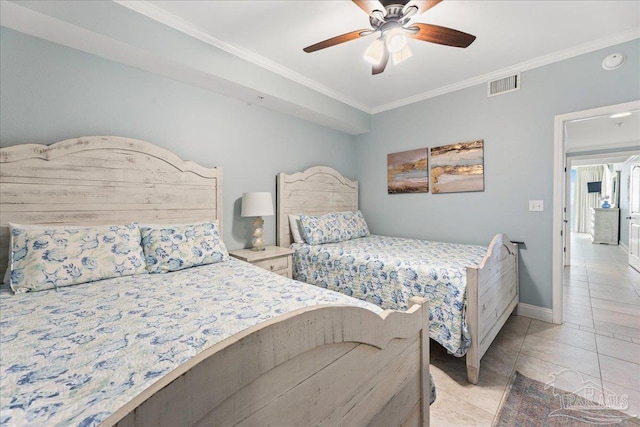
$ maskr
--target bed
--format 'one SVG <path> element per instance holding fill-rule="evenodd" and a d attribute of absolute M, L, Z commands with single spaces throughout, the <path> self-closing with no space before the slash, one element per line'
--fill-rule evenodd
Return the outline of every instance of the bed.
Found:
<path fill-rule="evenodd" d="M 56 281 L 52 289 L 15 294 L 4 286 L 0 292 L 0 425 L 116 425 L 121 426 L 268 425 L 429 425 L 428 323 L 425 299 L 415 298 L 406 312 L 392 311 L 270 273 L 242 261 L 223 257 L 214 262 L 160 274 L 133 274 L 66 286 Z M 0 266 L 7 266 L 10 222 L 24 224 L 12 228 L 15 237 L 39 232 L 38 223 L 76 235 L 81 230 L 125 223 L 128 230 L 139 229 L 145 246 L 144 229 L 159 230 L 202 227 L 220 234 L 222 206 L 222 171 L 182 160 L 170 152 L 143 141 L 117 137 L 87 137 L 63 141 L 48 146 L 29 144 L 0 148 Z"/>
<path fill-rule="evenodd" d="M 360 298 L 385 308 L 404 309 L 411 296 L 418 295 L 428 298 L 430 302 L 430 337 L 440 343 L 451 353 L 459 357 L 465 355 L 468 381 L 477 385 L 481 358 L 518 303 L 518 259 L 517 246 L 504 234 L 495 235 L 488 247 L 369 235 L 366 225 L 355 231 L 355 238 L 346 234 L 333 239 L 317 239 L 312 242 L 301 242 L 300 238 L 294 239 L 291 230 L 304 214 L 308 232 L 310 221 L 323 222 L 329 221 L 358 223 L 364 221 L 358 209 L 358 183 L 345 177 L 330 167 L 318 166 L 293 174 L 279 173 L 277 179 L 277 245 L 294 248 L 293 269 L 294 278 Z M 327 233 L 336 231 L 329 228 Z"/>

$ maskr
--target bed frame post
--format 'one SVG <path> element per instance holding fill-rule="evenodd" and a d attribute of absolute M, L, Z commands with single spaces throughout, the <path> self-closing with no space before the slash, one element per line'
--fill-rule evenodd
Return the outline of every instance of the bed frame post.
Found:
<path fill-rule="evenodd" d="M 486 255 L 478 267 L 467 267 L 467 295 L 466 318 L 472 341 L 466 356 L 467 373 L 469 382 L 474 384 L 478 383 L 480 361 L 483 356 L 519 302 L 518 277 L 518 249 L 505 234 L 497 234 L 490 244 Z"/>
<path fill-rule="evenodd" d="M 466 357 L 467 375 L 469 383 L 478 384 L 480 361 L 481 356 L 479 348 L 479 330 L 478 307 L 478 268 L 467 267 L 467 290 L 466 319 L 471 337 L 471 345 L 467 352 Z"/>
<path fill-rule="evenodd" d="M 430 347 L 429 324 L 429 304 L 427 299 L 420 297 L 413 297 L 409 299 L 409 307 L 416 305 L 422 305 L 422 323 L 420 343 L 421 343 L 421 351 L 420 394 L 420 425 L 425 426 L 430 426 L 430 398 L 431 388 L 429 371 L 430 363 Z"/>

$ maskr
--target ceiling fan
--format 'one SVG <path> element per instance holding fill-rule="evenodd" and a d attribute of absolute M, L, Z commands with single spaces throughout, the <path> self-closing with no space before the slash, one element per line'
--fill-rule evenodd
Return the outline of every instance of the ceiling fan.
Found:
<path fill-rule="evenodd" d="M 369 45 L 363 57 L 372 64 L 372 75 L 381 74 L 385 69 L 390 57 L 396 65 L 412 55 L 407 42 L 407 37 L 429 42 L 456 47 L 466 48 L 475 40 L 475 36 L 450 28 L 424 23 L 408 23 L 412 18 L 425 12 L 440 3 L 443 0 L 382 0 L 378 1 L 364 0 L 351 0 L 359 7 L 369 15 L 369 21 L 372 28 L 357 30 L 331 38 L 304 48 L 305 52 L 309 53 L 380 32 L 380 36 Z"/>

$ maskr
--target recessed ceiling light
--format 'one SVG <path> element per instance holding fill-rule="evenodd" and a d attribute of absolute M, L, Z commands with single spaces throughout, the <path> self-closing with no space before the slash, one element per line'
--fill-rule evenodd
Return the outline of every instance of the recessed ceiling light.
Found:
<path fill-rule="evenodd" d="M 613 119 L 625 117 L 629 116 L 633 113 L 629 112 L 621 112 L 623 113 L 619 113 L 611 115 L 610 118 Z"/>
<path fill-rule="evenodd" d="M 603 60 L 602 65 L 603 69 L 609 71 L 614 70 L 620 67 L 624 64 L 626 60 L 626 56 L 622 53 L 615 53 L 608 56 Z"/>

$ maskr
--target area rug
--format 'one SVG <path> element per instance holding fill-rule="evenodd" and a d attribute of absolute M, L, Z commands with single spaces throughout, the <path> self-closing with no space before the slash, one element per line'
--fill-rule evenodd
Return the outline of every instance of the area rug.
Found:
<path fill-rule="evenodd" d="M 499 427 L 509 427 L 520 426 L 524 427 L 553 426 L 572 427 L 595 426 L 640 426 L 640 420 L 617 410 L 610 409 L 616 405 L 625 405 L 627 396 L 615 396 L 605 391 L 605 398 L 597 402 L 585 399 L 582 395 L 589 395 L 587 389 L 590 385 L 587 381 L 580 395 L 563 391 L 548 383 L 541 383 L 516 372 L 507 397 L 500 410 L 494 426 Z"/>

